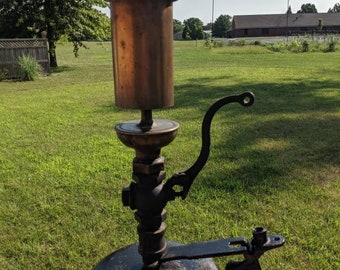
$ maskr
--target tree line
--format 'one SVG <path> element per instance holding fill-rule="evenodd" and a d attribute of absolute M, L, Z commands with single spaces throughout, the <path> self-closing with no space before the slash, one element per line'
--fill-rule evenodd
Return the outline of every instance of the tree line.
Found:
<path fill-rule="evenodd" d="M 174 24 L 174 33 L 182 32 L 182 38 L 194 40 L 199 39 L 203 39 L 210 35 L 208 32 L 211 32 L 211 36 L 216 37 L 226 37 L 227 30 L 231 30 L 232 24 L 232 17 L 228 15 L 220 15 L 213 23 L 209 23 L 205 25 L 199 18 L 190 18 L 182 22 L 174 18 L 173 26 Z M 305 3 L 307 4 L 302 4 L 300 10 L 297 11 L 297 13 L 318 13 L 317 9 L 315 5 L 310 3 Z M 328 13 L 333 13 L 340 12 L 340 3 L 336 3 L 333 8 L 329 8 Z M 290 5 L 286 13 L 292 13 Z"/>

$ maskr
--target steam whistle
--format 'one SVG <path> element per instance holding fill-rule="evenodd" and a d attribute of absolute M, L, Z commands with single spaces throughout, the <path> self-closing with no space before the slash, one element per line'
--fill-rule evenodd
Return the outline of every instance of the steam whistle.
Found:
<path fill-rule="evenodd" d="M 161 108 L 167 108 L 174 105 L 173 54 L 173 31 L 172 0 L 111 0 L 112 40 L 114 72 L 115 96 L 116 106 L 127 109 L 138 109 L 141 113 L 141 119 L 129 121 L 116 125 L 115 130 L 120 141 L 126 146 L 135 150 L 135 155 L 132 166 L 132 183 L 127 187 L 123 188 L 122 195 L 122 204 L 134 211 L 134 216 L 137 222 L 138 243 L 126 247 L 116 251 L 105 258 L 93 269 L 97 270 L 130 269 L 197 269 L 213 270 L 218 269 L 212 258 L 226 256 L 244 254 L 244 260 L 227 262 L 226 269 L 239 270 L 243 269 L 256 270 L 260 269 L 259 259 L 265 252 L 282 246 L 285 241 L 283 237 L 278 235 L 267 235 L 266 229 L 262 227 L 255 228 L 252 232 L 253 238 L 248 241 L 244 238 L 231 238 L 184 245 L 180 243 L 169 241 L 165 239 L 167 213 L 165 209 L 167 203 L 179 197 L 185 200 L 194 181 L 208 160 L 210 149 L 210 128 L 215 113 L 223 106 L 232 103 L 237 103 L 245 107 L 251 106 L 255 99 L 254 94 L 250 92 L 226 97 L 215 102 L 207 111 L 202 122 L 202 146 L 197 159 L 189 169 L 176 173 L 167 180 L 164 167 L 164 158 L 161 154 L 161 148 L 167 146 L 175 139 L 179 126 L 176 121 L 153 118 L 153 110 Z"/>

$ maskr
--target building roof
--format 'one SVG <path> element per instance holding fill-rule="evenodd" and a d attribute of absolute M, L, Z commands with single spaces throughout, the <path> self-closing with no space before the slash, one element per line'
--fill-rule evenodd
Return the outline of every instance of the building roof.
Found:
<path fill-rule="evenodd" d="M 239 29 L 262 28 L 274 28 L 287 27 L 287 14 L 273 14 L 271 15 L 235 15 L 233 18 L 233 29 Z M 340 13 L 297 13 L 295 14 L 288 14 L 288 27 L 305 27 L 318 26 L 320 18 L 322 21 L 322 26 L 331 26 L 340 25 Z"/>

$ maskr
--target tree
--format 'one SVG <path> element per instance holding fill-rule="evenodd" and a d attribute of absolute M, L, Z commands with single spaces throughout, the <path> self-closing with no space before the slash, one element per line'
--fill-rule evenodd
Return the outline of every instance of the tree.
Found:
<path fill-rule="evenodd" d="M 231 29 L 231 16 L 227 15 L 220 15 L 215 21 L 213 25 L 212 32 L 212 36 L 215 37 L 225 37 L 226 35 L 227 30 Z"/>
<path fill-rule="evenodd" d="M 336 3 L 332 9 L 330 8 L 328 11 L 328 13 L 339 13 L 340 11 L 340 3 Z"/>
<path fill-rule="evenodd" d="M 203 26 L 203 30 L 208 31 L 212 29 L 212 23 L 210 22 L 211 23 L 207 23 L 207 24 Z"/>
<path fill-rule="evenodd" d="M 315 5 L 310 3 L 306 3 L 308 4 L 303 4 L 300 9 L 297 13 L 318 13 L 318 12 Z"/>
<path fill-rule="evenodd" d="M 45 31 L 49 46 L 50 64 L 51 67 L 57 67 L 56 47 L 56 43 L 63 35 L 67 36 L 69 41 L 73 42 L 75 56 L 77 56 L 79 47 L 84 46 L 82 42 L 86 37 L 90 37 L 99 39 L 108 38 L 110 35 L 110 20 L 106 15 L 94 7 L 108 7 L 109 3 L 104 0 L 8 0 L 4 1 L 0 1 L 0 10 L 1 14 L 0 23 L 0 38 L 23 38 L 40 36 Z"/>
<path fill-rule="evenodd" d="M 190 39 L 194 40 L 198 39 L 202 39 L 204 38 L 203 23 L 200 19 L 196 18 L 189 18 L 189 19 L 183 21 L 184 25 L 183 33 L 182 35 L 183 39 Z"/>
<path fill-rule="evenodd" d="M 321 19 L 319 19 L 318 26 L 318 30 L 321 31 L 323 27 L 323 20 Z"/>
<path fill-rule="evenodd" d="M 174 34 L 183 31 L 184 27 L 181 21 L 180 21 L 176 19 L 174 19 L 173 22 L 173 32 Z"/>
<path fill-rule="evenodd" d="M 292 14 L 292 10 L 290 4 L 286 13 L 287 14 Z"/>

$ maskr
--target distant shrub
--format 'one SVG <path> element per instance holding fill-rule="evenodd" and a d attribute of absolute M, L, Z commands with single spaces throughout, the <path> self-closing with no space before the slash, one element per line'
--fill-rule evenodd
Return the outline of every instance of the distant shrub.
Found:
<path fill-rule="evenodd" d="M 284 52 L 288 50 L 287 47 L 287 43 L 283 42 L 278 42 L 274 43 L 269 43 L 265 45 L 266 48 L 274 52 Z"/>
<path fill-rule="evenodd" d="M 37 75 L 38 76 L 42 71 L 42 68 L 32 56 L 26 55 L 24 55 L 18 58 L 18 74 L 19 80 L 24 81 L 33 81 Z"/>
<path fill-rule="evenodd" d="M 224 46 L 224 43 L 221 41 L 213 41 L 211 37 L 209 36 L 208 35 L 205 39 L 204 44 L 204 46 L 210 49 L 213 48 L 220 48 Z"/>
<path fill-rule="evenodd" d="M 299 53 L 304 52 L 315 51 L 319 50 L 319 46 L 321 46 L 316 43 L 311 44 L 310 41 L 306 40 L 301 41 L 299 40 L 292 40 L 294 41 L 286 42 L 281 42 L 265 44 L 264 46 L 268 49 L 274 52 L 282 52 L 280 53 L 286 52 L 290 52 Z"/>
<path fill-rule="evenodd" d="M 309 50 L 309 42 L 306 40 L 305 39 L 302 43 L 302 51 L 304 52 L 308 52 Z"/>
<path fill-rule="evenodd" d="M 336 41 L 335 40 L 331 40 L 328 44 L 328 50 L 326 51 L 331 52 L 335 52 L 336 50 Z"/>
<path fill-rule="evenodd" d="M 316 43 L 312 43 L 310 47 L 310 51 L 315 52 L 323 51 L 322 50 L 322 44 L 318 43 L 320 42 L 314 42 Z"/>
<path fill-rule="evenodd" d="M 246 43 L 246 40 L 242 39 L 233 40 L 229 41 L 229 46 L 239 46 L 252 45 L 261 46 L 273 52 L 282 53 L 293 52 L 293 53 L 316 52 L 335 52 L 337 48 L 336 47 L 340 40 L 340 36 L 329 35 L 317 36 L 305 35 L 303 36 L 299 36 L 291 38 L 291 40 L 274 42 L 272 43 L 266 43 L 268 42 L 261 43 L 261 41 L 257 40 L 250 42 Z"/>
<path fill-rule="evenodd" d="M 214 46 L 212 45 L 214 45 L 210 36 L 207 36 L 204 42 L 204 46 L 210 49 Z"/>
<path fill-rule="evenodd" d="M 303 47 L 301 42 L 299 41 L 291 41 L 293 42 L 289 42 L 288 45 L 288 51 L 294 52 L 299 53 L 297 52 L 301 52 L 303 51 Z"/>
<path fill-rule="evenodd" d="M 213 42 L 214 49 L 215 48 L 220 48 L 224 46 L 224 43 L 220 41 L 218 42 L 214 41 L 216 42 Z"/>
<path fill-rule="evenodd" d="M 10 72 L 6 69 L 2 69 L 1 71 L 0 69 L 0 81 L 2 81 L 6 79 L 9 73 Z"/>
<path fill-rule="evenodd" d="M 238 40 L 233 40 L 229 42 L 229 45 L 232 46 L 245 46 L 246 44 L 246 43 L 245 39 L 240 39 Z"/>

